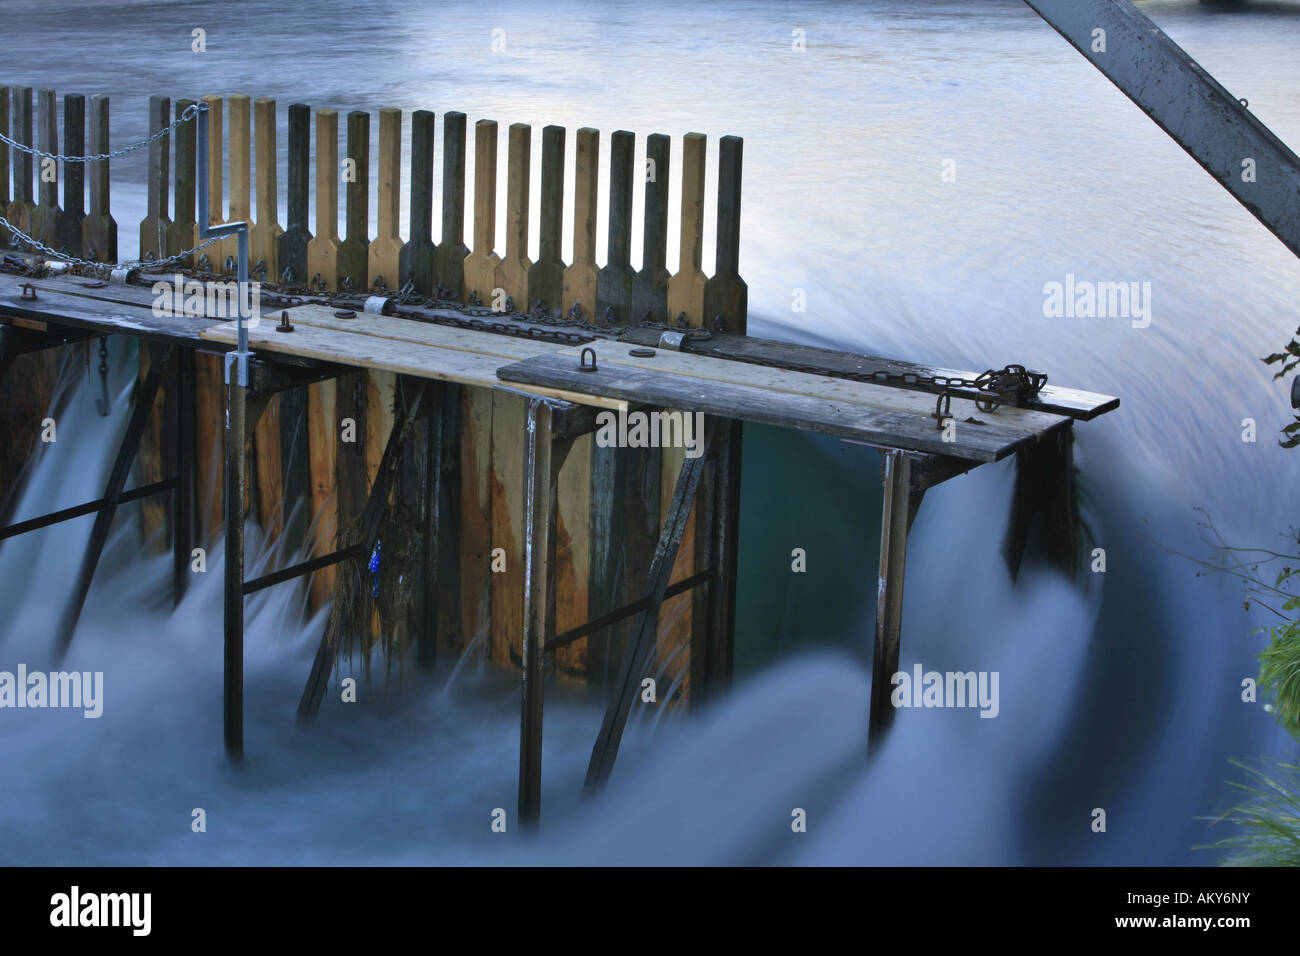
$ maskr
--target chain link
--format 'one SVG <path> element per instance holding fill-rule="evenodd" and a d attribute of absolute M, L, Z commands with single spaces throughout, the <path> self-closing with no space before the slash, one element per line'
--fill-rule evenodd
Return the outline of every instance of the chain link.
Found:
<path fill-rule="evenodd" d="M 195 103 L 186 108 L 174 122 L 158 131 L 145 140 L 105 153 L 83 156 L 67 155 L 59 153 L 51 153 L 19 142 L 0 132 L 0 142 L 15 150 L 36 156 L 52 158 L 67 163 L 85 163 L 109 160 L 148 146 L 168 135 L 184 123 L 193 119 L 202 111 L 208 109 L 207 105 Z"/>

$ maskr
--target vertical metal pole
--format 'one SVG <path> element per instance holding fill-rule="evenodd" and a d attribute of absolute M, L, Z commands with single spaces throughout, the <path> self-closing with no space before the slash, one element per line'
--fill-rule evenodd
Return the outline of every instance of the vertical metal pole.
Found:
<path fill-rule="evenodd" d="M 528 403 L 526 423 L 524 582 L 524 619 L 519 794 L 519 816 L 522 824 L 535 824 L 540 818 L 544 664 L 546 641 L 554 636 L 555 606 L 553 564 L 556 512 L 556 475 L 559 469 L 552 432 L 552 406 L 544 400 L 532 397 Z"/>
<path fill-rule="evenodd" d="M 901 450 L 884 451 L 882 465 L 883 495 L 880 565 L 869 723 L 869 745 L 877 745 L 892 722 L 894 710 L 890 703 L 893 675 L 898 671 L 907 538 L 911 507 L 911 461 Z"/>
<path fill-rule="evenodd" d="M 243 504 L 246 490 L 245 445 L 246 388 L 233 379 L 226 382 L 225 480 L 226 534 L 224 604 L 224 732 L 226 751 L 233 760 L 240 760 L 243 754 L 243 559 L 244 555 L 243 520 Z"/>

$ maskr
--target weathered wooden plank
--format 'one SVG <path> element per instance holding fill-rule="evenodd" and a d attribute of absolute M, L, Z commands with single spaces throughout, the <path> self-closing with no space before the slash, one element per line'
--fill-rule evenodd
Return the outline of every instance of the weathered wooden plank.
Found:
<path fill-rule="evenodd" d="M 528 310 L 540 301 L 548 312 L 558 313 L 562 311 L 564 264 L 562 258 L 565 128 L 549 124 L 542 132 L 542 145 L 539 248 L 538 260 L 531 265 L 528 274 Z"/>
<path fill-rule="evenodd" d="M 705 285 L 704 308 L 705 323 L 710 329 L 716 326 L 716 317 L 720 315 L 726 331 L 742 334 L 746 333 L 747 305 L 747 284 L 738 276 L 743 139 L 733 136 L 724 136 L 719 142 L 719 167 L 715 272 Z"/>
<path fill-rule="evenodd" d="M 664 407 L 693 409 L 714 415 L 801 429 L 878 444 L 983 461 L 999 460 L 1024 443 L 1034 441 L 1042 432 L 1013 430 L 1000 423 L 969 425 L 959 422 L 953 442 L 944 442 L 933 420 L 923 413 L 896 408 L 839 403 L 790 392 L 775 392 L 761 387 L 658 373 L 638 367 L 607 362 L 595 373 L 580 373 L 571 357 L 561 353 L 532 357 L 499 370 L 502 380 L 556 388 L 580 390 Z M 1057 418 L 1049 428 L 1064 423 L 1067 419 Z"/>
<path fill-rule="evenodd" d="M 502 289 L 510 301 L 508 308 L 503 305 L 504 311 L 528 311 L 528 274 L 532 262 L 528 259 L 531 127 L 526 124 L 517 123 L 511 125 L 509 132 L 507 179 L 506 222 L 506 254 L 497 265 L 495 287 Z"/>
<path fill-rule="evenodd" d="M 440 283 L 449 290 L 448 294 L 452 300 L 464 301 L 463 275 L 464 263 L 469 251 L 464 243 L 466 118 L 464 113 L 453 111 L 444 114 L 442 209 L 441 237 L 435 253 L 435 284 Z"/>
<path fill-rule="evenodd" d="M 58 161 L 48 157 L 40 157 L 36 168 L 38 181 L 38 203 L 32 211 L 31 224 L 33 237 L 43 244 L 54 247 L 57 242 L 57 228 L 60 211 L 58 203 Z M 37 103 L 37 147 L 44 152 L 58 154 L 57 100 L 55 90 L 48 88 L 38 90 Z"/>
<path fill-rule="evenodd" d="M 680 225 L 679 269 L 669 280 L 667 299 L 668 312 L 674 323 L 681 319 L 691 326 L 698 327 L 704 324 L 704 292 L 707 279 L 702 269 L 706 140 L 705 134 L 689 133 L 683 137 L 683 162 Z"/>
<path fill-rule="evenodd" d="M 411 140 L 410 240 L 401 247 L 399 258 L 399 287 L 409 281 L 413 282 L 417 292 L 426 296 L 432 294 L 436 286 L 434 257 L 437 249 L 432 239 L 434 143 L 435 135 L 435 114 L 426 110 L 417 110 L 412 115 Z"/>
<path fill-rule="evenodd" d="M 117 225 L 110 213 L 110 161 L 104 160 L 92 164 L 88 173 L 89 185 L 89 211 L 83 222 L 83 248 L 87 259 L 105 262 L 118 262 Z M 89 102 L 89 154 L 107 153 L 110 149 L 109 128 L 109 100 L 107 96 L 93 95 Z"/>
<path fill-rule="evenodd" d="M 370 284 L 377 288 L 396 289 L 401 287 L 400 257 L 403 244 L 399 232 L 400 210 L 401 110 L 393 108 L 382 108 L 379 113 L 379 138 L 377 175 L 378 233 L 368 246 L 368 271 Z"/>
<path fill-rule="evenodd" d="M 460 386 L 443 383 L 438 385 L 434 394 L 435 403 L 429 410 L 430 438 L 428 468 L 430 484 L 426 526 L 427 539 L 432 545 L 424 611 L 426 647 L 422 647 L 420 662 L 425 668 L 431 665 L 429 643 L 434 658 L 457 660 L 465 647 L 461 626 L 460 548 L 459 535 L 461 506 L 460 449 Z"/>
<path fill-rule="evenodd" d="M 252 148 L 251 131 L 252 127 L 251 98 L 245 94 L 236 94 L 229 97 L 229 205 L 227 222 L 245 222 L 251 229 L 253 225 L 251 181 L 252 171 Z M 237 239 L 233 237 L 216 244 L 221 248 L 222 260 L 219 266 L 223 271 L 234 272 L 236 267 Z M 258 281 L 261 277 L 256 268 L 258 258 L 253 256 L 250 240 L 249 278 Z"/>
<path fill-rule="evenodd" d="M 906 413 L 927 419 L 930 428 L 936 428 L 938 423 L 933 417 L 935 402 L 917 393 L 878 385 L 734 362 L 667 350 L 658 350 L 650 357 L 634 356 L 627 350 L 603 345 L 596 350 L 600 364 L 628 365 L 672 376 L 685 376 L 755 387 L 774 392 L 784 392 L 837 404 L 851 404 Z M 975 425 L 964 417 L 973 412 L 986 425 L 1021 434 L 1040 435 L 1060 424 L 1059 416 L 1008 405 L 991 413 L 980 412 L 963 399 L 954 399 L 952 409 L 959 433 L 964 425 Z M 568 358 L 576 367 L 580 360 L 582 347 L 566 347 L 553 353 Z"/>
<path fill-rule="evenodd" d="M 314 289 L 336 290 L 338 281 L 338 263 L 340 242 L 338 234 L 338 184 L 340 176 L 338 157 L 338 116 L 335 110 L 323 109 L 316 113 L 316 172 L 315 189 L 317 234 L 308 241 L 307 258 L 308 285 Z"/>
<path fill-rule="evenodd" d="M 668 188 L 670 169 L 670 137 L 660 134 L 653 134 L 647 138 L 647 149 L 642 264 L 634 279 L 632 301 L 632 320 L 638 323 L 645 318 L 660 322 L 665 321 L 667 316 L 667 292 L 670 276 L 666 267 L 668 216 Z"/>
<path fill-rule="evenodd" d="M 526 403 L 521 396 L 494 391 L 492 412 L 491 507 L 491 548 L 504 550 L 505 571 L 494 571 L 491 577 L 491 637 L 489 658 L 505 666 L 520 658 L 522 651 L 524 592 L 524 447 Z"/>
<path fill-rule="evenodd" d="M 147 216 L 139 223 L 139 260 L 162 259 L 166 257 L 167 235 L 172 222 L 168 214 L 170 135 L 152 143 L 149 148 L 148 169 L 146 184 L 147 200 Z M 151 137 L 170 124 L 171 103 L 169 97 L 154 95 L 149 100 L 149 129 Z"/>
<path fill-rule="evenodd" d="M 467 644 L 475 644 L 484 659 L 492 639 L 492 528 L 493 489 L 491 481 L 493 393 L 483 388 L 461 388 L 462 435 L 460 445 L 461 504 L 459 523 L 462 633 Z"/>
<path fill-rule="evenodd" d="M 196 544 L 211 549 L 222 526 L 224 486 L 223 467 L 224 376 L 223 371 L 224 355 L 199 351 L 195 355 L 196 480 L 198 491 L 196 511 L 199 525 L 194 536 Z"/>
<path fill-rule="evenodd" d="M 324 555 L 333 551 L 338 529 L 336 491 L 337 482 L 336 471 L 338 428 L 336 405 L 337 384 L 332 378 L 307 388 L 308 405 L 307 418 L 308 433 L 311 521 L 314 555 Z M 333 591 L 336 571 L 333 566 L 315 572 L 310 585 L 311 607 L 314 612 L 328 602 Z"/>
<path fill-rule="evenodd" d="M 135 485 L 142 486 L 159 482 L 170 476 L 165 453 L 165 408 L 168 387 L 173 387 L 172 379 L 167 379 L 159 387 L 159 400 L 149 413 L 141 437 L 139 449 L 134 465 Z M 167 522 L 166 498 L 162 496 L 151 496 L 140 501 L 140 526 L 142 542 L 154 554 L 163 554 L 168 550 L 168 543 L 163 533 Z M 160 351 L 159 347 L 152 347 L 142 339 L 138 352 L 138 388 L 142 390 L 149 379 L 149 372 Z"/>
<path fill-rule="evenodd" d="M 635 135 L 626 131 L 617 131 L 611 136 L 609 190 L 609 222 L 606 264 L 598 273 L 596 295 L 596 320 L 597 324 L 626 325 L 631 323 L 631 303 L 634 272 L 630 264 L 633 197 L 632 191 Z"/>
<path fill-rule="evenodd" d="M 656 643 L 657 654 L 652 661 L 653 673 L 663 672 L 665 680 L 660 682 L 658 690 L 659 700 L 663 706 L 674 706 L 675 700 L 689 697 L 689 647 L 692 631 L 695 592 L 691 591 L 665 599 L 660 610 Z M 684 447 L 672 446 L 661 450 L 659 514 L 670 515 L 673 493 L 683 465 L 687 460 Z M 673 581 L 685 579 L 695 573 L 695 541 L 698 525 L 698 495 L 683 532 L 670 577 Z M 681 679 L 676 698 L 669 697 L 671 684 Z"/>
<path fill-rule="evenodd" d="M 6 209 L 6 217 L 15 229 L 31 236 L 31 219 L 34 206 L 32 186 L 33 158 L 31 154 L 15 148 L 12 152 L 13 195 Z M 28 146 L 33 145 L 32 134 L 32 87 L 13 87 L 12 92 L 12 126 L 11 137 L 15 142 Z M 24 248 L 25 244 L 11 234 L 6 244 L 14 248 Z"/>
<path fill-rule="evenodd" d="M 280 394 L 270 396 L 254 427 L 251 467 L 253 472 L 252 489 L 255 495 L 259 522 L 267 543 L 278 538 L 283 529 L 283 519 L 286 502 L 283 481 L 283 460 L 281 451 L 282 433 L 280 413 Z"/>
<path fill-rule="evenodd" d="M 166 255 L 172 256 L 193 248 L 198 244 L 196 217 L 196 190 L 197 126 L 196 120 L 181 124 L 175 132 L 174 192 L 172 221 L 167 232 Z M 183 99 L 175 103 L 175 115 L 178 120 L 195 101 Z M 189 255 L 175 263 L 182 268 L 192 268 L 194 256 Z M 65 100 L 65 115 L 69 107 Z"/>
<path fill-rule="evenodd" d="M 262 281 L 278 281 L 280 277 L 279 254 L 279 241 L 284 231 L 278 222 L 278 158 L 276 138 L 276 104 L 274 99 L 260 98 L 254 102 L 254 123 L 256 178 L 256 220 L 251 224 L 249 236 L 250 256 L 250 276 Z M 264 269 L 256 268 L 260 261 Z"/>
<path fill-rule="evenodd" d="M 584 435 L 575 439 L 559 475 L 557 488 L 556 629 L 561 632 L 582 625 L 589 619 L 588 599 L 591 567 L 590 554 L 592 435 Z M 567 677 L 586 680 L 588 669 L 588 641 L 577 641 L 555 650 L 556 671 Z"/>
<path fill-rule="evenodd" d="M 495 240 L 497 158 L 497 123 L 490 120 L 481 120 L 476 123 L 473 248 L 464 261 L 463 281 L 466 302 L 476 296 L 481 303 L 490 304 L 496 280 L 496 272 L 500 259 L 494 250 Z"/>
<path fill-rule="evenodd" d="M 306 534 L 311 503 L 311 487 L 308 412 L 308 387 L 297 387 L 284 390 L 277 395 L 280 431 L 279 440 L 281 470 L 280 483 L 282 506 L 281 517 L 286 555 L 296 555 L 307 545 Z"/>
<path fill-rule="evenodd" d="M 585 127 L 578 130 L 576 137 L 573 262 L 564 270 L 561 306 L 566 313 L 577 305 L 588 322 L 594 322 L 597 297 L 597 284 L 599 269 L 596 263 L 596 244 L 598 213 L 599 133 L 596 129 Z"/>
<path fill-rule="evenodd" d="M 894 709 L 889 703 L 893 675 L 897 673 L 900 653 L 901 621 L 908 529 L 911 511 L 910 459 L 899 450 L 885 452 L 882 462 L 882 479 L 884 487 L 877 604 L 869 717 L 869 742 L 875 747 L 893 721 Z"/>
<path fill-rule="evenodd" d="M 890 359 L 748 336 L 714 333 L 711 339 L 690 342 L 690 353 L 759 364 L 778 363 L 798 367 L 800 371 L 831 376 L 881 375 L 881 383 L 892 387 L 937 394 L 945 388 L 925 380 L 933 378 L 974 380 L 981 373 L 921 365 Z M 1119 406 L 1119 399 L 1112 396 L 1048 384 L 1032 399 L 1026 402 L 1025 407 L 1088 421 Z M 660 333 L 656 330 L 629 330 L 620 340 L 632 344 L 657 345 Z"/>
<path fill-rule="evenodd" d="M 358 291 L 368 287 L 369 147 L 369 114 L 362 111 L 351 111 L 347 118 L 347 159 L 349 168 L 345 169 L 346 199 L 346 237 L 339 248 L 337 269 L 340 289 L 350 288 Z"/>
<path fill-rule="evenodd" d="M 310 159 L 310 106 L 296 102 L 288 107 L 287 150 L 287 226 L 278 239 L 277 248 L 279 278 L 287 278 L 294 283 L 306 285 L 311 275 L 308 269 L 308 249 L 313 237 L 308 224 Z"/>

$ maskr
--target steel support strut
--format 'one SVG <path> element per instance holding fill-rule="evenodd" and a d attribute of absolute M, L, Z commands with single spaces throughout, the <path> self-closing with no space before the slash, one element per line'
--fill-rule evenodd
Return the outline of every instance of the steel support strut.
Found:
<path fill-rule="evenodd" d="M 544 673 L 547 641 L 555 635 L 555 558 L 558 473 L 572 445 L 572 438 L 557 438 L 554 429 L 554 405 L 545 399 L 529 397 L 526 415 L 525 461 L 524 621 L 518 810 L 521 823 L 536 824 L 540 816 Z"/>

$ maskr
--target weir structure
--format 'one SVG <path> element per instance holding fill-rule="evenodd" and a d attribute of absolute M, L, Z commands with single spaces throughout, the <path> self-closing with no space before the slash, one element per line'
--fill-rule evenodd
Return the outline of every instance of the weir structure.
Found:
<path fill-rule="evenodd" d="M 0 99 L 0 206 L 9 248 L 0 272 L 0 396 L 36 395 L 9 407 L 10 444 L 34 449 L 54 355 L 80 356 L 93 338 L 122 334 L 140 339 L 140 378 L 128 424 L 102 498 L 0 528 L 4 539 L 83 514 L 97 517 L 56 642 L 68 647 L 118 506 L 142 500 L 144 530 L 172 543 L 176 601 L 182 596 L 197 553 L 225 526 L 225 743 L 233 758 L 243 754 L 243 600 L 248 594 L 311 574 L 313 600 L 332 606 L 298 709 L 304 724 L 316 717 L 340 651 L 374 649 L 427 666 L 476 644 L 490 661 L 518 669 L 522 680 L 518 814 L 526 822 L 540 817 L 544 685 L 549 674 L 585 679 L 607 703 L 586 776 L 589 789 L 607 779 L 644 678 L 667 675 L 672 688 L 655 706 L 704 700 L 730 683 L 734 643 L 743 422 L 757 422 L 834 436 L 880 452 L 884 492 L 868 737 L 876 743 L 892 721 L 891 676 L 898 670 L 907 534 L 926 491 L 979 465 L 1016 457 L 1015 504 L 1003 552 L 1014 575 L 1036 528 L 1056 563 L 1073 572 L 1081 557 L 1071 458 L 1072 426 L 1118 407 L 1118 399 L 1060 386 L 1019 365 L 973 373 L 747 336 L 747 288 L 739 272 L 742 140 L 719 140 L 715 272 L 703 272 L 706 136 L 647 136 L 642 167 L 630 131 L 609 137 L 608 261 L 596 264 L 600 132 L 547 126 L 541 134 L 538 260 L 529 258 L 532 128 L 509 127 L 504 254 L 496 251 L 497 123 L 474 124 L 473 246 L 465 245 L 467 121 L 462 113 L 443 114 L 440 242 L 433 242 L 435 115 L 419 110 L 409 118 L 410 236 L 398 235 L 403 119 L 395 108 L 378 111 L 377 234 L 370 235 L 370 114 L 347 114 L 346 161 L 339 163 L 338 113 L 314 111 L 316 232 L 309 231 L 312 109 L 295 103 L 287 111 L 288 227 L 277 224 L 276 102 L 239 96 L 177 101 L 150 98 L 149 214 L 140 225 L 142 261 L 116 268 L 116 227 L 108 208 L 108 98 L 91 97 L 90 209 L 83 213 L 84 97 L 64 98 L 65 154 L 58 153 L 55 93 L 40 91 L 39 148 L 63 168 L 64 203 L 47 177 L 32 201 L 30 88 Z M 704 455 L 689 457 L 681 447 L 606 448 L 591 440 L 603 412 L 670 410 L 705 415 Z M 303 561 L 247 579 L 243 527 L 249 518 Z M 680 267 L 667 270 L 670 161 L 682 162 Z M 206 294 L 217 282 L 257 280 L 247 323 Z M 642 267 L 630 264 L 634 188 L 644 188 Z M 565 206 L 575 223 L 571 260 L 561 257 Z M 574 196 L 565 196 L 565 151 L 574 146 Z M 337 235 L 338 182 L 346 191 L 346 236 Z M 223 155 L 228 144 L 230 200 L 223 208 Z"/>

